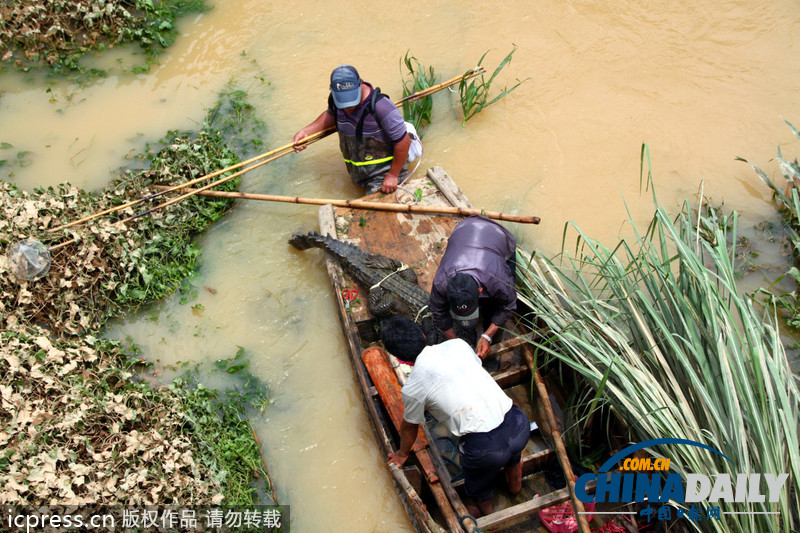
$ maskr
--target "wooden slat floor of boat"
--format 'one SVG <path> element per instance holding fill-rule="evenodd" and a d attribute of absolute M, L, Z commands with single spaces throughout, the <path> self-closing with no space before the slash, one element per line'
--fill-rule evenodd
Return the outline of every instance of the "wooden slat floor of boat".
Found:
<path fill-rule="evenodd" d="M 544 533 L 548 531 L 541 522 L 538 516 L 538 512 L 546 508 L 563 503 L 571 499 L 567 487 L 545 494 L 536 492 L 532 493 L 528 492 L 523 496 L 524 502 L 499 509 L 495 506 L 495 513 L 477 519 L 478 526 L 485 531 L 490 531 L 494 528 L 503 525 L 503 532 L 540 532 Z M 588 492 L 594 492 L 594 482 L 589 482 L 586 487 Z M 525 492 L 529 485 L 529 481 L 527 479 L 519 496 Z M 529 486 L 536 486 L 532 482 Z"/>

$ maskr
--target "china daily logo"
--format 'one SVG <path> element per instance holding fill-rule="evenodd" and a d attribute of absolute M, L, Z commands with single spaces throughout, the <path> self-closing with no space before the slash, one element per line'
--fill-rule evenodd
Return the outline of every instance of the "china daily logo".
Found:
<path fill-rule="evenodd" d="M 699 447 L 719 455 L 735 466 L 731 460 L 719 451 L 695 441 L 675 438 L 663 438 L 645 441 L 625 448 L 607 460 L 599 469 L 597 474 L 585 474 L 576 479 L 575 496 L 584 503 L 595 502 L 599 503 L 634 502 L 665 505 L 671 501 L 682 503 L 687 507 L 708 502 L 708 518 L 720 519 L 719 502 L 750 503 L 779 502 L 780 493 L 788 478 L 788 473 L 719 474 L 715 476 L 689 473 L 684 480 L 680 474 L 652 475 L 641 471 L 652 471 L 669 472 L 670 458 L 643 458 L 627 457 L 637 450 L 663 444 L 686 445 Z M 587 494 L 587 483 L 597 480 L 594 495 Z M 648 509 L 642 510 L 639 514 L 652 516 L 654 510 L 648 505 Z M 622 462 L 620 472 L 609 472 L 620 461 Z M 678 516 L 684 516 L 684 510 L 678 508 Z M 695 514 L 689 518 L 697 519 L 702 518 Z M 671 518 L 671 509 L 670 516 L 659 516 L 659 518 Z M 659 515 L 665 514 L 659 508 Z"/>

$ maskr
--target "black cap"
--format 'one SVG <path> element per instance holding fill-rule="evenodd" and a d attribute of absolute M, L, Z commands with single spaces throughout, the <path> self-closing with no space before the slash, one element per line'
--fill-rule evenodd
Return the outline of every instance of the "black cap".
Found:
<path fill-rule="evenodd" d="M 458 273 L 449 280 L 447 288 L 447 296 L 450 308 L 452 318 L 461 326 L 465 328 L 476 327 L 479 316 L 478 294 L 478 284 L 472 276 L 464 273 Z"/>

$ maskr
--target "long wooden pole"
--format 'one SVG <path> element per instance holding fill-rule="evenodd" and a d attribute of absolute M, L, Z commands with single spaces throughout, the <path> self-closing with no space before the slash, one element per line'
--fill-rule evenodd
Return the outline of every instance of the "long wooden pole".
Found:
<path fill-rule="evenodd" d="M 202 192 L 260 166 L 292 152 L 295 146 L 309 144 L 322 138 L 335 131 L 335 127 L 331 127 L 301 139 L 296 143 L 288 144 L 262 155 L 261 157 L 271 154 L 269 158 L 258 162 L 233 174 L 224 177 L 218 180 L 156 206 L 145 212 L 124 220 L 125 222 L 175 203 L 189 197 Z M 483 67 L 469 71 L 448 81 L 407 96 L 396 101 L 395 106 L 403 102 L 419 99 L 466 79 L 476 76 L 483 72 Z M 186 188 L 207 178 L 203 176 L 181 186 L 173 186 L 169 189 Z"/>
<path fill-rule="evenodd" d="M 54 232 L 74 226 L 113 212 L 125 209 L 178 189 L 187 188 L 209 179 L 257 162 L 260 162 L 241 171 L 216 182 L 215 185 L 233 178 L 273 160 L 292 152 L 296 146 L 311 144 L 327 136 L 335 131 L 335 127 L 331 127 L 301 139 L 295 143 L 289 143 L 233 165 L 223 168 L 181 184 L 167 188 L 159 192 L 136 199 L 86 216 L 76 220 L 50 229 L 49 232 Z M 429 96 L 438 91 L 475 76 L 484 72 L 484 67 L 479 67 L 463 74 L 441 83 L 427 88 L 397 100 L 394 105 L 399 105 L 404 102 L 417 100 Z M 190 195 L 186 195 L 173 201 L 167 202 L 147 211 L 148 212 L 170 205 Z M 71 240 L 56 246 L 60 247 L 75 241 Z"/>
<path fill-rule="evenodd" d="M 481 209 L 446 206 L 424 205 L 375 202 L 359 200 L 325 199 L 315 198 L 309 198 L 229 191 L 217 191 L 193 189 L 187 189 L 195 194 L 214 197 L 255 200 L 314 205 L 330 205 L 349 208 L 399 212 L 435 214 L 453 214 L 465 216 L 482 215 L 492 219 L 522 223 L 539 224 L 540 218 L 535 216 L 519 215 L 490 211 L 486 211 Z M 157 189 L 166 188 L 166 186 L 156 185 Z"/>
<path fill-rule="evenodd" d="M 86 216 L 79 219 L 57 227 L 51 228 L 48 232 L 53 232 L 71 227 L 81 223 L 89 221 L 104 215 L 127 208 L 152 199 L 169 192 L 190 187 L 208 179 L 224 174 L 233 170 L 240 169 L 239 171 L 196 189 L 192 192 L 181 195 L 141 213 L 127 218 L 121 221 L 124 223 L 143 216 L 211 188 L 227 181 L 294 151 L 295 146 L 311 144 L 334 132 L 336 128 L 332 127 L 308 136 L 294 143 L 287 144 L 256 156 L 247 160 L 213 172 L 181 184 L 164 188 L 158 192 Z M 485 69 L 481 66 L 444 82 L 427 88 L 397 100 L 394 104 L 399 105 L 404 102 L 420 99 L 465 80 L 483 73 Z M 50 253 L 77 241 L 77 237 L 49 247 Z"/>
<path fill-rule="evenodd" d="M 550 401 L 549 394 L 539 372 L 535 367 L 533 357 L 530 346 L 526 344 L 521 347 L 526 362 L 533 375 L 539 398 L 542 404 L 556 450 L 557 457 L 565 477 L 575 514 L 581 533 L 590 533 L 590 528 L 584 512 L 583 503 L 575 496 L 575 479 L 570 462 L 554 412 Z"/>

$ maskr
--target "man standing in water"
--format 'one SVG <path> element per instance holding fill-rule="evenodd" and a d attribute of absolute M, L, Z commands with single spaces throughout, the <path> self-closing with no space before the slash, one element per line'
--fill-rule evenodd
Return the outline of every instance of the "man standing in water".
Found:
<path fill-rule="evenodd" d="M 399 359 L 413 365 L 413 369 L 402 389 L 404 413 L 400 429 L 401 442 L 398 451 L 388 455 L 389 463 L 400 466 L 404 464 L 417 437 L 419 425 L 425 423 L 425 410 L 446 426 L 459 440 L 460 461 L 464 477 L 464 492 L 475 502 L 477 509 L 469 509 L 476 517 L 493 512 L 492 498 L 495 475 L 503 468 L 510 491 L 514 494 L 520 493 L 522 480 L 522 465 L 521 452 L 526 446 L 530 432 L 530 424 L 527 418 L 482 367 L 481 361 L 470 347 L 461 339 L 449 340 L 435 346 L 427 346 L 425 337 L 418 325 L 406 316 L 394 315 L 382 321 L 380 327 L 384 347 Z"/>
<path fill-rule="evenodd" d="M 361 79 L 356 69 L 349 65 L 341 65 L 332 71 L 330 81 L 330 95 L 327 108 L 318 118 L 298 132 L 294 137 L 295 151 L 304 150 L 305 144 L 297 144 L 301 139 L 335 126 L 339 135 L 340 147 L 348 171 L 354 184 L 366 189 L 367 195 L 380 190 L 387 194 L 396 191 L 399 182 L 407 173 L 407 159 L 411 141 L 402 115 L 390 99 Z"/>

